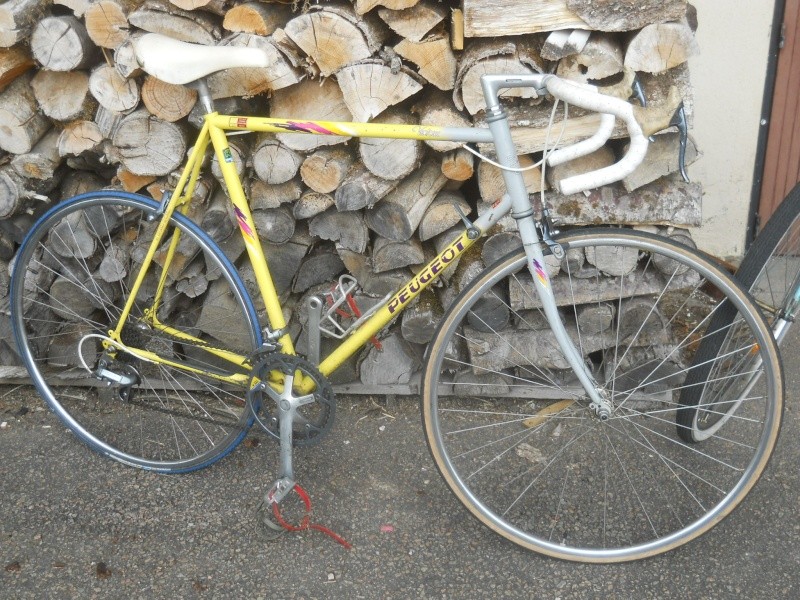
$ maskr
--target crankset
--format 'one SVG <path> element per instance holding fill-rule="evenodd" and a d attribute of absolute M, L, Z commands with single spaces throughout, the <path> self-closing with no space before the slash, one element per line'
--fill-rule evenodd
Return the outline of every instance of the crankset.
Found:
<path fill-rule="evenodd" d="M 257 422 L 272 437 L 280 440 L 281 413 L 287 413 L 291 418 L 292 432 L 291 439 L 294 446 L 309 446 L 320 442 L 333 426 L 335 412 L 335 398 L 332 386 L 310 361 L 300 357 L 273 352 L 257 354 L 252 372 L 254 379 L 258 381 L 248 392 L 248 401 Z M 278 374 L 282 375 L 282 381 L 277 381 Z"/>

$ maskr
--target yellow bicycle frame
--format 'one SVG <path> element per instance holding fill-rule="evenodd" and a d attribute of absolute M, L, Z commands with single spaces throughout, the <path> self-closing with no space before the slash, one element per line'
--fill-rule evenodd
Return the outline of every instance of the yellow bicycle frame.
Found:
<path fill-rule="evenodd" d="M 133 302 L 166 232 L 170 218 L 176 209 L 186 212 L 195 189 L 208 144 L 213 146 L 254 272 L 257 284 L 264 301 L 270 328 L 274 333 L 284 331 L 287 325 L 242 185 L 234 164 L 226 131 L 266 132 L 273 133 L 290 132 L 323 135 L 428 140 L 492 141 L 488 129 L 454 128 L 299 120 L 221 115 L 215 112 L 206 115 L 205 122 L 174 191 L 162 208 L 162 217 L 116 328 L 108 333 L 111 338 L 121 344 L 121 332 L 133 306 Z M 378 311 L 362 324 L 317 366 L 323 375 L 329 375 L 391 321 L 465 251 L 472 245 L 480 232 L 465 228 L 464 232 L 394 294 Z M 152 306 L 144 317 L 152 327 L 203 348 L 209 353 L 242 367 L 242 373 L 230 375 L 215 374 L 166 359 L 146 350 L 136 349 L 137 354 L 147 359 L 185 371 L 210 375 L 221 381 L 246 386 L 252 382 L 247 372 L 249 358 L 220 348 L 214 348 L 204 341 L 159 322 L 156 315 L 166 283 L 167 273 L 180 238 L 180 232 L 175 230 L 162 266 L 162 273 Z M 278 339 L 282 353 L 295 354 L 294 346 L 287 332 Z"/>

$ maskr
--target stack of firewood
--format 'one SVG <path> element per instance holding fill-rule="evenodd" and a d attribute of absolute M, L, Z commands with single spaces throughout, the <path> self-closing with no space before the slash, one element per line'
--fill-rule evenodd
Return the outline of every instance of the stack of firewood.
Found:
<path fill-rule="evenodd" d="M 581 81 L 615 82 L 626 67 L 639 73 L 648 102 L 660 104 L 671 85 L 679 88 L 691 119 L 691 97 L 686 60 L 695 50 L 693 9 L 683 0 L 540 1 L 508 0 L 356 0 L 352 3 L 208 0 L 7 0 L 0 7 L 0 298 L 7 295 L 8 264 L 32 221 L 48 207 L 78 193 L 108 186 L 160 196 L 172 186 L 202 118 L 194 90 L 165 83 L 141 72 L 131 45 L 142 32 L 159 32 L 191 43 L 260 47 L 272 57 L 270 68 L 233 69 L 208 78 L 220 113 L 449 126 L 485 126 L 479 78 L 484 73 L 554 72 Z M 231 145 L 278 288 L 289 306 L 302 306 L 302 295 L 328 289 L 345 271 L 357 277 L 366 299 L 389 293 L 463 229 L 461 215 L 477 214 L 503 193 L 501 172 L 454 143 L 342 138 L 289 134 L 233 136 Z M 677 178 L 677 136 L 658 135 L 645 164 L 620 184 L 570 197 L 547 191 L 546 199 L 557 221 L 566 226 L 596 223 L 699 226 L 701 188 Z M 444 305 L 492 259 L 516 244 L 514 221 L 509 219 L 436 290 L 427 293 L 403 318 L 396 330 L 360 366 L 366 383 L 406 382 L 417 358 L 416 345 L 427 343 Z M 506 99 L 523 166 L 539 160 L 553 104 L 524 90 L 509 90 Z M 195 193 L 194 217 L 223 239 L 234 231 L 218 169 L 212 161 Z M 547 182 L 612 163 L 624 150 L 624 130 L 619 130 L 608 145 L 590 156 L 547 171 Z M 550 138 L 569 144 L 594 132 L 599 118 L 570 106 L 568 122 L 557 112 Z M 175 283 L 189 297 L 202 294 L 207 282 L 195 272 Z M 533 203 L 540 206 L 541 171 L 526 172 Z M 2 335 L 0 365 L 17 362 Z M 687 159 L 693 162 L 698 152 L 690 142 Z M 0 331 L 7 332 L 8 320 L 1 316 Z M 250 272 L 242 256 L 241 270 Z"/>

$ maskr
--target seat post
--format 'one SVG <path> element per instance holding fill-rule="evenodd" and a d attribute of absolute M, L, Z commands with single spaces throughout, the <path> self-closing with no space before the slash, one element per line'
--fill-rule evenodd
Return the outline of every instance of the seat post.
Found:
<path fill-rule="evenodd" d="M 214 108 L 213 99 L 207 84 L 205 78 L 201 78 L 193 83 L 193 87 L 198 91 L 199 99 L 202 104 L 206 114 L 214 113 Z"/>

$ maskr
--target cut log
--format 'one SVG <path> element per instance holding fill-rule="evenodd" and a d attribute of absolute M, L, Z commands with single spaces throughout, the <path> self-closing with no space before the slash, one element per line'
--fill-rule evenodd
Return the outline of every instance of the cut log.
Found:
<path fill-rule="evenodd" d="M 380 114 L 385 110 L 422 90 L 422 85 L 404 69 L 395 72 L 380 60 L 369 60 L 343 67 L 337 74 L 337 80 L 345 102 L 354 119 L 359 122 L 365 122 Z"/>
<path fill-rule="evenodd" d="M 281 89 L 295 84 L 300 81 L 300 76 L 296 70 L 267 38 L 249 34 L 241 33 L 232 36 L 223 41 L 220 45 L 238 47 L 257 48 L 263 51 L 268 57 L 268 67 L 234 68 L 216 72 L 208 78 L 208 85 L 214 99 L 235 96 L 250 97 L 268 91 Z"/>
<path fill-rule="evenodd" d="M 426 344 L 430 342 L 436 330 L 437 325 L 443 314 L 443 309 L 435 293 L 429 289 L 425 289 L 414 303 L 403 311 L 400 330 L 403 338 L 407 341 L 418 344 Z"/>
<path fill-rule="evenodd" d="M 190 113 L 197 99 L 197 91 L 186 86 L 170 84 L 148 75 L 144 81 L 141 91 L 141 98 L 148 111 L 162 120 L 172 122 L 178 121 Z"/>
<path fill-rule="evenodd" d="M 399 333 L 393 333 L 381 340 L 381 350 L 373 346 L 369 346 L 364 357 L 359 364 L 359 371 L 362 384 L 372 385 L 408 384 L 412 377 L 420 367 L 420 360 L 418 355 L 402 337 Z"/>
<path fill-rule="evenodd" d="M 46 117 L 40 113 L 30 84 L 32 76 L 29 72 L 15 79 L 0 95 L 0 143 L 0 148 L 8 152 L 19 154 L 29 152 L 50 127 L 50 123 Z"/>
<path fill-rule="evenodd" d="M 54 177 L 58 168 L 64 162 L 58 151 L 58 144 L 59 132 L 53 129 L 43 136 L 28 153 L 17 155 L 11 160 L 11 166 L 20 176 L 42 180 L 48 180 Z"/>
<path fill-rule="evenodd" d="M 4 219 L 31 208 L 33 200 L 48 200 L 43 194 L 49 193 L 59 181 L 55 178 L 43 180 L 26 178 L 21 176 L 9 165 L 5 165 L 0 168 L 0 219 Z"/>
<path fill-rule="evenodd" d="M 471 178 L 474 174 L 474 162 L 475 158 L 472 153 L 462 148 L 446 152 L 442 157 L 441 169 L 443 174 L 449 179 L 455 181 L 465 181 Z"/>
<path fill-rule="evenodd" d="M 697 183 L 686 183 L 672 174 L 628 193 L 620 183 L 593 191 L 587 196 L 580 194 L 569 196 L 549 195 L 548 200 L 554 220 L 563 225 L 586 225 L 599 223 L 616 224 L 670 224 L 696 227 L 701 225 L 702 186 Z"/>
<path fill-rule="evenodd" d="M 328 194 L 311 191 L 306 191 L 293 206 L 293 213 L 296 219 L 308 219 L 317 215 L 334 206 L 335 202 L 334 197 Z"/>
<path fill-rule="evenodd" d="M 127 15 L 141 4 L 141 0 L 93 0 L 84 13 L 84 19 L 88 35 L 96 45 L 104 48 L 117 49 L 128 37 L 128 22 Z"/>
<path fill-rule="evenodd" d="M 303 292 L 311 287 L 322 283 L 334 281 L 344 270 L 344 265 L 341 259 L 331 244 L 321 244 L 309 255 L 305 257 L 298 271 L 292 288 L 295 293 Z"/>
<path fill-rule="evenodd" d="M 277 244 L 283 243 L 289 240 L 293 235 L 295 228 L 295 220 L 290 209 L 284 206 L 273 209 L 252 210 L 253 221 L 259 238 Z"/>
<path fill-rule="evenodd" d="M 440 191 L 426 210 L 420 222 L 418 229 L 418 236 L 421 241 L 429 240 L 457 224 L 461 222 L 461 215 L 459 209 L 464 216 L 469 215 L 472 209 L 460 192 L 452 191 Z"/>
<path fill-rule="evenodd" d="M 371 173 L 385 180 L 397 180 L 407 176 L 420 165 L 424 151 L 422 141 L 407 139 L 373 138 L 359 138 L 359 154 L 364 165 Z M 413 124 L 413 117 L 407 113 L 399 111 L 390 111 L 376 120 L 375 122 L 392 125 L 397 124 Z"/>
<path fill-rule="evenodd" d="M 478 165 L 478 178 L 479 192 L 482 199 L 486 202 L 492 202 L 502 197 L 506 192 L 505 182 L 503 178 L 503 173 L 501 169 L 487 162 L 483 161 Z M 529 194 L 540 193 L 542 184 L 542 174 L 539 167 L 533 167 L 523 172 L 523 179 Z M 519 163 L 522 168 L 531 167 L 535 162 L 531 156 L 525 155 L 518 157 Z"/>
<path fill-rule="evenodd" d="M 249 146 L 249 140 L 244 137 L 230 139 L 228 143 L 232 161 L 238 175 L 241 179 L 244 173 L 250 153 Z M 211 173 L 220 183 L 225 188 L 222 172 L 219 166 L 219 158 L 215 152 L 211 164 Z"/>
<path fill-rule="evenodd" d="M 357 161 L 350 169 L 335 193 L 335 202 L 339 211 L 352 211 L 367 207 L 370 208 L 396 188 L 399 182 L 395 180 L 386 180 L 372 174 L 361 161 Z"/>
<path fill-rule="evenodd" d="M 641 28 L 653 23 L 676 20 L 681 18 L 687 13 L 687 0 L 617 0 L 601 2 L 594 0 L 566 0 L 567 7 L 584 21 L 589 28 L 604 31 L 628 31 Z"/>
<path fill-rule="evenodd" d="M 355 3 L 357 15 L 363 15 L 379 5 L 395 11 L 406 9 L 414 6 L 421 0 L 356 0 Z"/>
<path fill-rule="evenodd" d="M 96 123 L 92 121 L 78 120 L 67 124 L 61 132 L 58 139 L 58 149 L 59 153 L 62 157 L 73 156 L 79 156 L 85 153 L 98 153 L 102 152 L 102 145 L 105 138 Z"/>
<path fill-rule="evenodd" d="M 440 5 L 421 2 L 412 7 L 399 10 L 384 8 L 378 10 L 379 17 L 398 35 L 413 42 L 419 42 L 435 27 L 444 21 L 447 15 L 446 8 Z"/>
<path fill-rule="evenodd" d="M 83 119 L 91 119 L 97 107 L 97 103 L 89 93 L 89 75 L 82 71 L 74 71 L 62 72 L 41 70 L 36 73 L 31 81 L 31 85 L 36 99 L 43 113 L 52 119 L 65 122 Z"/>
<path fill-rule="evenodd" d="M 223 28 L 231 32 L 255 34 L 262 36 L 269 36 L 279 27 L 286 23 L 291 13 L 288 6 L 273 3 L 265 4 L 258 2 L 247 2 L 233 7 L 224 14 Z"/>
<path fill-rule="evenodd" d="M 622 72 L 624 59 L 622 49 L 617 39 L 609 35 L 593 34 L 581 52 L 567 57 L 560 61 L 557 70 L 559 76 L 576 81 L 586 82 L 590 80 L 597 80 L 607 78 Z"/>
<path fill-rule="evenodd" d="M 604 146 L 590 154 L 583 156 L 559 165 L 547 168 L 547 179 L 553 189 L 560 189 L 560 182 L 566 178 L 596 170 L 612 165 L 617 161 L 613 151 L 608 146 Z"/>
<path fill-rule="evenodd" d="M 346 149 L 342 147 L 324 148 L 316 151 L 305 159 L 300 168 L 301 178 L 308 187 L 317 192 L 325 194 L 332 192 L 340 186 L 354 161 L 352 154 Z"/>
<path fill-rule="evenodd" d="M 604 246 L 602 247 L 586 247 L 585 252 L 587 262 L 609 276 L 616 277 L 622 276 L 631 273 L 636 269 L 639 259 L 639 254 L 638 249 L 629 247 Z"/>
<path fill-rule="evenodd" d="M 457 61 L 447 36 L 443 34 L 438 34 L 417 42 L 405 39 L 394 47 L 395 51 L 401 56 L 417 65 L 419 75 L 441 90 L 450 90 L 454 88 L 457 68 Z"/>
<path fill-rule="evenodd" d="M 103 259 L 98 268 L 96 275 L 105 282 L 112 283 L 124 280 L 128 274 L 128 267 L 130 263 L 130 244 L 120 240 L 106 249 Z"/>
<path fill-rule="evenodd" d="M 263 209 L 276 208 L 283 204 L 297 201 L 301 196 L 304 189 L 298 179 L 293 179 L 287 182 L 280 184 L 267 184 L 257 179 L 250 181 L 249 198 L 251 208 L 256 209 Z"/>
<path fill-rule="evenodd" d="M 549 60 L 557 60 L 581 52 L 585 46 L 590 36 L 591 32 L 586 30 L 578 29 L 564 29 L 554 31 L 548 35 L 542 48 L 541 52 L 542 58 Z"/>
<path fill-rule="evenodd" d="M 326 79 L 322 83 L 306 80 L 286 90 L 278 90 L 273 94 L 270 104 L 270 113 L 272 117 L 283 118 L 296 118 L 300 116 L 307 119 L 329 121 L 352 121 L 353 117 L 346 105 L 339 86 L 331 79 Z M 303 152 L 311 151 L 320 147 L 339 144 L 351 138 L 344 136 L 304 134 L 300 133 L 277 133 L 276 138 L 289 148 Z"/>
<path fill-rule="evenodd" d="M 183 41 L 208 45 L 214 45 L 221 36 L 221 31 L 219 26 L 211 16 L 199 11 L 187 12 L 163 2 L 155 1 L 147 1 L 144 5 L 128 15 L 128 23 L 145 31 L 162 34 Z"/>
<path fill-rule="evenodd" d="M 599 334 L 610 329 L 612 325 L 615 313 L 615 305 L 611 303 L 594 303 L 581 306 L 575 315 L 578 328 L 581 333 L 590 335 Z"/>
<path fill-rule="evenodd" d="M 453 127 L 472 127 L 472 122 L 454 107 L 452 100 L 447 94 L 426 89 L 426 95 L 411 109 L 419 115 L 420 126 Z M 458 142 L 425 140 L 425 143 L 435 150 L 445 152 L 457 149 L 462 145 Z"/>
<path fill-rule="evenodd" d="M 667 23 L 648 25 L 634 35 L 628 44 L 624 60 L 625 66 L 636 71 L 642 71 L 650 73 L 660 73 L 683 63 L 700 51 L 691 28 L 684 22 Z"/>
<path fill-rule="evenodd" d="M 20 47 L 7 48 L 0 48 L 0 91 L 17 78 L 35 65 L 27 51 Z"/>
<path fill-rule="evenodd" d="M 258 141 L 253 152 L 252 159 L 253 166 L 256 176 L 264 182 L 270 184 L 280 184 L 291 180 L 296 176 L 303 161 L 302 155 L 287 147 L 269 135 Z"/>
<path fill-rule="evenodd" d="M 35 24 L 47 15 L 50 0 L 9 0 L 0 5 L 0 47 L 10 47 L 28 37 Z"/>
<path fill-rule="evenodd" d="M 415 232 L 425 212 L 447 181 L 436 162 L 429 160 L 422 165 L 415 173 L 405 179 L 374 208 L 368 211 L 366 215 L 367 224 L 373 231 L 386 238 L 400 241 L 409 239 Z"/>
<path fill-rule="evenodd" d="M 125 79 L 118 73 L 114 67 L 108 64 L 101 64 L 92 71 L 89 80 L 89 89 L 92 95 L 98 102 L 102 106 L 108 110 L 116 112 L 128 112 L 134 110 L 139 103 L 140 97 L 139 87 L 134 79 Z"/>
<path fill-rule="evenodd" d="M 135 42 L 138 37 L 145 33 L 136 33 L 131 35 L 114 51 L 114 65 L 119 74 L 126 78 L 136 77 L 144 73 L 141 69 L 135 54 Z"/>
<path fill-rule="evenodd" d="M 522 245 L 519 234 L 514 232 L 499 232 L 488 237 L 482 246 L 481 257 L 484 265 L 488 268 L 511 252 L 519 249 Z"/>
<path fill-rule="evenodd" d="M 671 173 L 677 172 L 679 168 L 679 133 L 666 133 L 655 137 L 654 141 L 649 144 L 646 158 L 634 172 L 624 178 L 622 182 L 626 190 L 630 192 Z M 687 166 L 695 162 L 700 156 L 693 138 L 689 137 L 686 148 L 685 161 Z"/>
<path fill-rule="evenodd" d="M 499 0 L 491 3 L 480 0 L 462 0 L 462 7 L 464 15 L 464 36 L 469 37 L 491 37 L 516 35 L 563 29 L 588 29 L 587 24 L 574 12 L 567 8 L 567 0 L 542 0 L 535 2 L 520 2 L 516 0 Z"/>
<path fill-rule="evenodd" d="M 344 248 L 362 254 L 366 249 L 369 239 L 369 232 L 361 212 L 342 212 L 332 209 L 312 218 L 309 224 L 309 233 L 322 239 L 336 242 Z"/>
<path fill-rule="evenodd" d="M 117 170 L 117 174 L 116 176 L 125 191 L 131 192 L 135 192 L 152 183 L 155 181 L 156 177 L 147 175 L 143 176 L 134 174 L 128 171 L 123 167 L 120 166 Z"/>
<path fill-rule="evenodd" d="M 52 336 L 47 351 L 47 364 L 52 367 L 61 368 L 77 368 L 84 369 L 83 364 L 93 365 L 98 355 L 98 339 L 85 337 L 96 332 L 88 323 L 74 323 L 62 327 L 57 334 Z"/>
<path fill-rule="evenodd" d="M 87 67 L 95 62 L 97 55 L 97 50 L 89 36 L 85 27 L 77 18 L 70 16 L 61 17 L 47 17 L 38 22 L 32 33 L 30 40 L 32 55 L 45 69 L 56 71 L 68 71 Z"/>
<path fill-rule="evenodd" d="M 302 227 L 297 227 L 294 235 L 285 243 L 278 245 L 264 242 L 263 246 L 274 284 L 278 293 L 282 294 L 291 289 L 293 281 L 312 243 L 312 239 Z M 233 236 L 238 239 L 241 236 Z"/>
<path fill-rule="evenodd" d="M 512 75 L 527 75 L 544 72 L 544 63 L 540 55 L 540 41 L 523 39 L 515 42 L 498 40 L 484 41 L 471 45 L 461 57 L 453 93 L 453 101 L 458 109 L 466 108 L 472 116 L 485 109 L 485 100 L 480 80 L 483 75 L 501 73 Z M 537 97 L 533 88 L 514 88 L 503 91 L 504 98 L 515 97 L 531 99 Z"/>
<path fill-rule="evenodd" d="M 127 116 L 121 121 L 114 134 L 112 142 L 117 149 L 121 160 L 126 169 L 138 175 L 165 175 L 178 168 L 183 161 L 187 147 L 185 131 L 178 125 L 161 120 L 151 115 L 146 111 L 140 110 Z"/>
<path fill-rule="evenodd" d="M 425 254 L 420 241 L 414 237 L 404 241 L 396 241 L 378 237 L 375 241 L 372 254 L 372 263 L 373 271 L 377 273 L 399 269 L 405 267 L 421 265 L 425 262 Z"/>
<path fill-rule="evenodd" d="M 356 278 L 363 291 L 367 294 L 379 297 L 384 297 L 397 291 L 401 286 L 407 282 L 411 274 L 407 269 L 375 273 L 372 266 L 372 261 L 370 257 L 362 254 L 353 252 L 338 246 L 337 251 L 348 272 Z"/>
<path fill-rule="evenodd" d="M 319 69 L 321 76 L 328 77 L 345 66 L 370 57 L 374 50 L 370 46 L 362 29 L 342 10 L 327 10 L 323 9 L 299 15 L 287 23 L 284 29 L 288 37 L 312 59 Z"/>
<path fill-rule="evenodd" d="M 84 171 L 71 171 L 65 177 L 61 185 L 59 200 L 65 200 L 84 193 L 100 189 L 104 186 L 104 181 L 95 173 Z"/>

